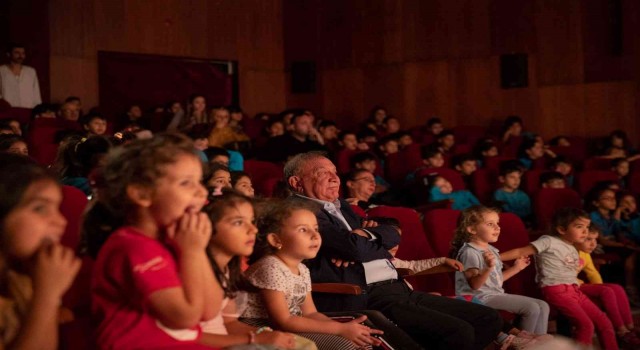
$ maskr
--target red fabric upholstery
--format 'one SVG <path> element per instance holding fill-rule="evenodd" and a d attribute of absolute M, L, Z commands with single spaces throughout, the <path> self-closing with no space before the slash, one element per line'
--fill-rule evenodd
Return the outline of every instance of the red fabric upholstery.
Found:
<path fill-rule="evenodd" d="M 523 137 L 521 136 L 511 136 L 505 144 L 503 144 L 500 153 L 502 156 L 511 157 L 517 157 L 518 155 L 519 148 L 523 141 Z"/>
<path fill-rule="evenodd" d="M 632 171 L 627 180 L 627 182 L 628 190 L 635 194 L 636 195 L 640 195 L 640 170 L 635 170 L 633 171 Z"/>
<path fill-rule="evenodd" d="M 521 219 L 513 213 L 499 213 L 500 220 L 499 224 L 501 229 L 501 233 L 498 240 L 493 245 L 501 251 L 507 251 L 516 248 L 522 247 L 529 244 L 529 235 Z M 535 278 L 535 269 L 532 257 L 532 264 L 525 269 L 508 280 L 504 284 L 505 291 L 508 293 L 524 295 L 535 297 L 540 297 L 536 287 Z"/>
<path fill-rule="evenodd" d="M 497 170 L 495 171 L 499 170 L 500 164 L 505 161 L 515 160 L 517 159 L 513 157 L 503 156 L 496 156 L 494 157 L 488 157 L 484 159 L 484 162 L 483 167 L 486 169 Z"/>
<path fill-rule="evenodd" d="M 498 183 L 497 176 L 497 170 L 489 169 L 481 169 L 483 168 L 477 170 L 471 175 L 471 179 L 473 188 L 473 192 L 479 200 L 479 201 L 483 203 L 487 203 L 492 200 L 493 193 L 497 187 Z"/>
<path fill-rule="evenodd" d="M 525 192 L 531 197 L 540 189 L 540 175 L 546 171 L 542 170 L 527 170 L 523 175 L 521 185 L 521 189 Z"/>
<path fill-rule="evenodd" d="M 486 133 L 486 128 L 481 126 L 465 125 L 461 125 L 453 128 L 455 139 L 457 145 L 467 145 L 472 146 L 476 144 L 478 140 L 484 137 Z"/>
<path fill-rule="evenodd" d="M 565 207 L 580 208 L 582 207 L 582 200 L 578 193 L 573 190 L 568 188 L 560 189 L 545 188 L 539 190 L 533 197 L 533 208 L 536 219 L 538 229 L 546 229 L 549 225 L 554 214 L 557 210 Z"/>
<path fill-rule="evenodd" d="M 357 205 L 350 205 L 351 209 L 355 212 L 354 213 L 363 218 L 367 218 L 367 214 L 364 209 Z"/>
<path fill-rule="evenodd" d="M 256 194 L 264 195 L 267 193 L 273 193 L 273 183 L 271 179 L 276 178 L 283 179 L 283 167 L 277 164 L 269 162 L 256 160 L 244 160 L 244 170 L 251 178 Z"/>
<path fill-rule="evenodd" d="M 449 256 L 450 244 L 453 237 L 460 211 L 449 209 L 437 209 L 426 212 L 423 222 L 424 229 L 427 234 L 428 241 L 433 249 L 437 256 Z"/>
<path fill-rule="evenodd" d="M 31 129 L 29 132 L 28 139 L 30 150 L 30 155 L 39 163 L 46 166 L 52 164 L 56 156 L 58 145 L 55 141 L 56 134 L 64 130 L 80 130 L 80 124 L 63 120 L 55 119 L 36 119 L 32 124 Z"/>
<path fill-rule="evenodd" d="M 611 165 L 611 159 L 599 157 L 592 157 L 585 160 L 584 159 L 583 166 L 583 170 L 611 170 L 612 166 Z"/>
<path fill-rule="evenodd" d="M 30 122 L 31 114 L 32 110 L 27 108 L 10 107 L 4 108 L 0 107 L 0 119 L 15 119 L 19 121 L 22 127 Z M 0 99 L 2 101 L 7 102 L 4 100 Z M 8 107 L 8 102 L 7 105 Z"/>
<path fill-rule="evenodd" d="M 80 231 L 83 214 L 88 202 L 86 195 L 80 190 L 71 186 L 62 186 L 63 199 L 60 208 L 61 213 L 67 220 L 67 225 L 64 234 L 61 239 L 61 244 L 76 250 L 80 242 Z"/>
<path fill-rule="evenodd" d="M 576 178 L 577 184 L 577 190 L 582 196 L 586 195 L 589 190 L 597 183 L 601 181 L 618 181 L 618 177 L 615 173 L 611 171 L 601 170 L 587 170 L 581 172 L 577 174 Z"/>
<path fill-rule="evenodd" d="M 261 187 L 259 191 L 257 193 L 265 197 L 272 197 L 276 186 L 279 182 L 283 180 L 283 179 L 282 175 L 278 177 L 270 177 L 261 182 Z"/>
<path fill-rule="evenodd" d="M 335 159 L 336 161 L 336 166 L 339 174 L 344 174 L 348 173 L 351 169 L 350 161 L 352 157 L 361 152 L 352 150 L 342 149 L 336 153 Z"/>
<path fill-rule="evenodd" d="M 405 260 L 415 260 L 433 258 L 440 256 L 435 254 L 428 242 L 424 231 L 422 227 L 418 213 L 413 209 L 401 207 L 381 206 L 370 209 L 367 213 L 369 217 L 387 217 L 397 219 L 400 223 L 400 227 L 402 231 L 402 237 L 396 257 Z M 453 274 L 437 274 L 435 275 L 429 275 L 410 277 L 407 278 L 409 282 L 416 290 L 428 292 L 436 291 L 446 295 L 451 295 L 455 294 L 453 280 Z"/>

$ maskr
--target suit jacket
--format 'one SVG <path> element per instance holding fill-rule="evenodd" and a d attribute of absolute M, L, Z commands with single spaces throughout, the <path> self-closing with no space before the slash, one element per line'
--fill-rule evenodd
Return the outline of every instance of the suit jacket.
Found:
<path fill-rule="evenodd" d="M 313 259 L 307 262 L 313 282 L 325 282 L 357 284 L 365 290 L 366 286 L 365 272 L 362 263 L 379 259 L 392 259 L 392 255 L 387 250 L 399 244 L 400 236 L 394 227 L 386 225 L 380 225 L 374 228 L 366 228 L 378 238 L 374 240 L 352 233 L 340 220 L 323 209 L 316 214 L 322 239 L 322 244 L 318 255 Z M 367 301 L 367 295 L 354 296 L 319 293 L 314 293 L 314 300 L 318 309 L 322 311 L 339 311 L 364 309 Z M 352 229 L 362 228 L 362 218 L 356 215 L 346 201 L 340 200 L 341 206 L 340 210 Z M 332 257 L 355 263 L 347 267 L 337 267 L 331 261 Z"/>

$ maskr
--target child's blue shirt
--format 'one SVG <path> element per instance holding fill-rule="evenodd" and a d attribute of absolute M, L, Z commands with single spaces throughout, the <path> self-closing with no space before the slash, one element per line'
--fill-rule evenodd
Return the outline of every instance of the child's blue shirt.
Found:
<path fill-rule="evenodd" d="M 507 212 L 513 213 L 522 219 L 529 217 L 531 214 L 531 204 L 529 196 L 524 192 L 520 190 L 517 190 L 511 193 L 503 190 L 504 189 L 497 189 L 494 194 L 494 199 L 503 203 L 502 209 Z"/>
<path fill-rule="evenodd" d="M 434 186 L 430 192 L 430 202 L 433 202 L 450 199 L 453 200 L 452 209 L 457 210 L 463 210 L 468 208 L 474 205 L 479 205 L 480 203 L 478 199 L 470 192 L 466 190 L 453 191 L 452 193 L 448 194 L 443 194 L 438 187 Z"/>
<path fill-rule="evenodd" d="M 590 215 L 591 222 L 597 224 L 600 228 L 602 232 L 601 233 L 603 237 L 611 237 L 616 238 L 616 236 L 621 229 L 621 222 L 613 218 L 612 216 L 608 219 L 603 216 L 596 210 L 591 212 Z"/>

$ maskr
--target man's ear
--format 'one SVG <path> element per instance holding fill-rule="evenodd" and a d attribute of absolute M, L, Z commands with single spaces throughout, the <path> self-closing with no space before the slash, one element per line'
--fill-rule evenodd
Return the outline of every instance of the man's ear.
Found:
<path fill-rule="evenodd" d="M 133 203 L 141 207 L 149 207 L 151 204 L 152 190 L 143 186 L 135 184 L 127 186 L 126 190 L 127 196 Z"/>
<path fill-rule="evenodd" d="M 289 186 L 297 191 L 300 191 L 301 187 L 301 178 L 298 176 L 291 176 L 290 178 L 289 176 L 288 182 Z"/>

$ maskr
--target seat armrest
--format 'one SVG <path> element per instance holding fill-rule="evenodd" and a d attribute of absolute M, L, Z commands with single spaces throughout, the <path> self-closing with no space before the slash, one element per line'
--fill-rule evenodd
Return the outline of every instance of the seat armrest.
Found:
<path fill-rule="evenodd" d="M 312 292 L 323 293 L 341 294 L 354 295 L 362 295 L 362 288 L 358 285 L 354 284 L 342 283 L 312 283 Z"/>

